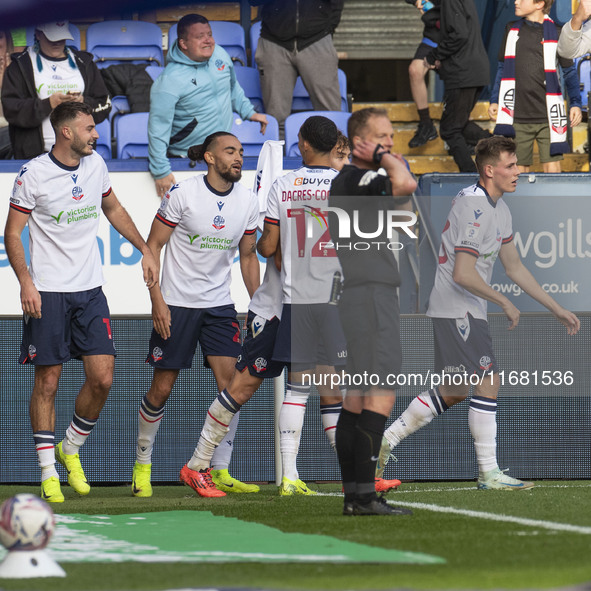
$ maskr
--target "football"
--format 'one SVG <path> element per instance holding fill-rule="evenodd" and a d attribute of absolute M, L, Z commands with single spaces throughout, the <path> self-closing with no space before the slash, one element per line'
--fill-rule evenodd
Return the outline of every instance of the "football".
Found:
<path fill-rule="evenodd" d="M 0 508 L 0 543 L 10 551 L 16 550 L 27 551 L 43 549 L 48 543 L 53 533 L 55 526 L 55 521 L 53 513 L 49 505 L 38 497 L 31 494 L 18 494 L 4 501 Z"/>

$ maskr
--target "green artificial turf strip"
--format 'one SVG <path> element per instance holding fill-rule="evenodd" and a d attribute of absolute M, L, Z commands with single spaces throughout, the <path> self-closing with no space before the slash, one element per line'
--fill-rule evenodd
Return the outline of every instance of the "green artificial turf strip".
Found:
<path fill-rule="evenodd" d="M 265 524 L 284 531 L 321 534 L 379 547 L 434 554 L 447 559 L 447 565 L 430 566 L 247 564 L 206 565 L 174 564 L 63 564 L 69 576 L 65 579 L 0 581 L 0 589 L 13 590 L 74 591 L 80 589 L 169 589 L 177 587 L 271 587 L 285 589 L 384 589 L 401 587 L 423 589 L 500 588 L 513 589 L 558 587 L 591 581 L 591 565 L 588 557 L 591 535 L 551 531 L 535 527 L 417 509 L 411 517 L 342 517 L 342 497 L 279 497 L 274 486 L 263 486 L 260 494 L 229 496 L 214 500 L 198 498 L 186 487 L 155 487 L 154 497 L 147 499 L 131 498 L 128 487 L 94 487 L 89 497 L 76 497 L 69 487 L 63 487 L 66 503 L 52 506 L 57 513 L 121 514 L 153 511 L 206 509 L 212 513 Z M 432 484 L 428 483 L 403 485 L 402 490 L 388 495 L 394 501 L 422 503 L 591 527 L 591 497 L 587 482 L 540 483 L 531 491 L 477 491 L 473 483 Z M 0 487 L 1 500 L 18 492 L 37 492 L 36 487 Z M 338 485 L 320 485 L 320 491 L 330 493 L 338 492 Z"/>

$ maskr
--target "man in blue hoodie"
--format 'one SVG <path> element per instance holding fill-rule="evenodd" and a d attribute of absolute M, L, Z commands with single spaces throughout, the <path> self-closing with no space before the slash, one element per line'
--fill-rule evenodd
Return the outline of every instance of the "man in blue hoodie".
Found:
<path fill-rule="evenodd" d="M 166 68 L 152 86 L 150 100 L 149 133 L 149 160 L 150 170 L 154 178 L 158 195 L 162 196 L 176 182 L 169 163 L 168 157 L 186 157 L 188 148 L 202 143 L 209 134 L 219 131 L 230 132 L 235 111 L 244 119 L 260 122 L 263 134 L 267 124 L 266 115 L 256 112 L 252 104 L 246 97 L 236 78 L 231 58 L 223 48 L 216 46 L 208 20 L 199 14 L 188 14 L 178 21 L 178 38 L 168 53 Z"/>

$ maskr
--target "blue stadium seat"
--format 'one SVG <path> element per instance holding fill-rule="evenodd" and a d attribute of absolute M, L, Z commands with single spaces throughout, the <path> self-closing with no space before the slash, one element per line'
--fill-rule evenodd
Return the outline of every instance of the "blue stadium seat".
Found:
<path fill-rule="evenodd" d="M 591 55 L 589 54 L 575 60 L 580 85 L 582 106 L 583 111 L 588 110 L 588 95 L 591 90 Z"/>
<path fill-rule="evenodd" d="M 226 21 L 210 21 L 213 37 L 217 45 L 222 46 L 228 53 L 233 61 L 243 66 L 247 64 L 245 40 L 244 30 L 240 24 Z M 173 24 L 168 32 L 168 48 L 170 49 L 177 38 L 177 24 Z"/>
<path fill-rule="evenodd" d="M 246 97 L 250 99 L 257 112 L 264 112 L 264 109 L 262 95 L 260 84 L 259 72 L 256 68 L 246 67 L 235 68 L 236 77 L 238 82 L 244 91 Z"/>
<path fill-rule="evenodd" d="M 77 49 L 80 49 L 80 32 L 79 28 L 71 23 L 69 23 L 69 28 L 70 32 L 74 38 L 74 41 L 66 40 L 66 46 L 72 46 Z M 34 34 L 35 30 L 35 26 L 26 28 L 26 42 L 28 47 L 34 45 L 35 39 Z"/>
<path fill-rule="evenodd" d="M 313 110 L 313 106 L 309 94 L 304 85 L 302 79 L 298 76 L 294 90 L 292 105 L 292 111 L 302 111 Z M 346 74 L 339 68 L 338 73 L 339 88 L 341 99 L 341 111 L 349 111 L 347 93 L 347 81 Z"/>
<path fill-rule="evenodd" d="M 117 114 L 126 114 L 130 112 L 130 106 L 126 95 L 117 95 L 111 98 L 112 107 L 108 117 L 111 121 Z M 146 67 L 146 71 L 151 77 L 154 82 L 156 80 L 164 69 L 162 66 L 151 65 Z"/>
<path fill-rule="evenodd" d="M 250 36 L 251 60 L 251 66 L 256 68 L 255 56 L 261 29 L 261 23 L 260 21 L 251 25 L 249 38 Z"/>
<path fill-rule="evenodd" d="M 106 119 L 96 125 L 96 130 L 99 135 L 96 145 L 96 152 L 103 157 L 103 159 L 112 159 L 111 131 L 110 121 Z"/>
<path fill-rule="evenodd" d="M 262 146 L 266 140 L 279 140 L 279 128 L 277 120 L 273 117 L 267 114 L 268 123 L 264 136 L 260 132 L 260 124 L 257 122 L 243 120 L 236 114 L 234 114 L 234 122 L 231 131 L 242 143 L 245 157 L 258 157 Z"/>
<path fill-rule="evenodd" d="M 98 67 L 102 68 L 117 63 L 145 63 L 163 66 L 164 62 L 162 47 L 162 32 L 159 26 L 149 22 L 126 20 L 106 21 L 91 24 L 87 29 L 86 42 L 87 51 L 93 53 Z"/>
<path fill-rule="evenodd" d="M 117 158 L 121 159 L 140 158 L 148 158 L 148 121 L 149 113 L 131 113 L 117 117 L 115 121 L 115 135 L 117 143 Z"/>
<path fill-rule="evenodd" d="M 301 155 L 298 148 L 298 133 L 301 126 L 310 116 L 318 115 L 327 117 L 333 121 L 341 132 L 347 135 L 347 124 L 351 113 L 339 111 L 310 111 L 291 114 L 285 121 L 285 153 L 287 157 L 297 157 Z"/>

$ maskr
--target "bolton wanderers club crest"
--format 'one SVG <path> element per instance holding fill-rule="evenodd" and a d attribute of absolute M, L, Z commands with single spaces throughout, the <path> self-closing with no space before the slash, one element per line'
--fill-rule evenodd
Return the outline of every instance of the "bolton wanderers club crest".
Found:
<path fill-rule="evenodd" d="M 260 357 L 255 360 L 254 364 L 254 367 L 258 373 L 265 371 L 267 367 L 267 360 L 261 357 Z"/>

